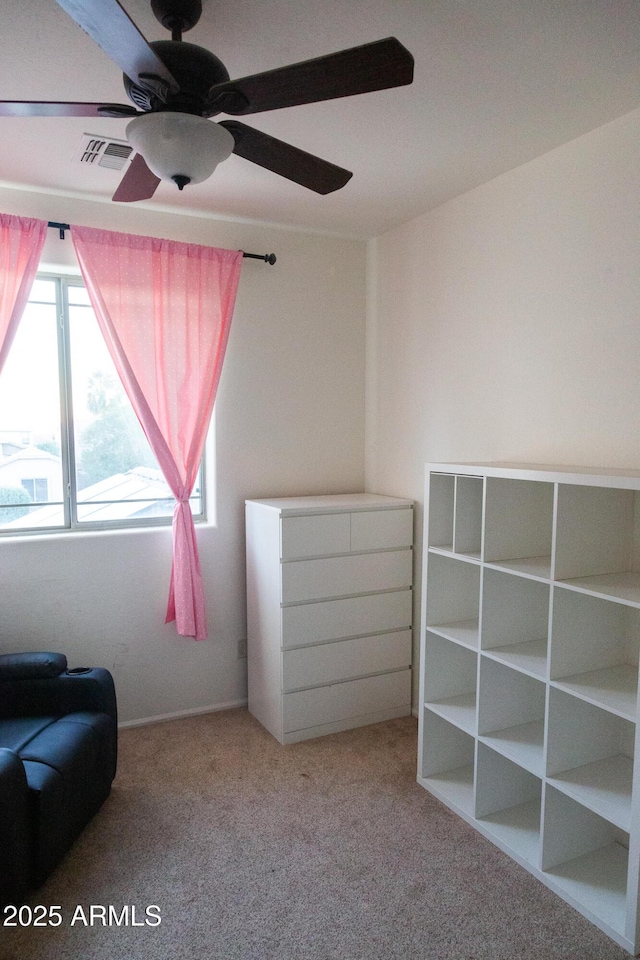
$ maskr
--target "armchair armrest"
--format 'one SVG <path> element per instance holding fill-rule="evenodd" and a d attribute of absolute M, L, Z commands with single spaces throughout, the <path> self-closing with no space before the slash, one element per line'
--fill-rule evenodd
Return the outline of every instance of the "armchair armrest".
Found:
<path fill-rule="evenodd" d="M 106 713 L 117 725 L 117 704 L 114 683 L 111 673 L 103 668 L 94 667 L 67 671 L 51 682 L 55 688 L 53 704 L 58 704 L 54 712 L 65 713 L 83 711 Z"/>
<path fill-rule="evenodd" d="M 28 814 L 29 814 L 29 792 L 24 768 L 22 762 L 11 750 L 0 748 L 0 849 L 2 853 L 2 869 L 0 869 L 0 907 L 20 901 L 29 884 L 31 864 L 31 853 Z"/>

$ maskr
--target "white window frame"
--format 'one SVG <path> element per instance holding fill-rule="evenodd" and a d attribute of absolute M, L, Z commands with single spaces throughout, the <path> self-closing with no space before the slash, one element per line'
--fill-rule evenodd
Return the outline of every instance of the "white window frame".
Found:
<path fill-rule="evenodd" d="M 54 281 L 56 294 L 55 310 L 57 318 L 58 371 L 60 395 L 61 459 L 63 490 L 63 507 L 64 523 L 58 526 L 32 527 L 0 529 L 0 538 L 84 532 L 93 532 L 101 530 L 136 529 L 171 526 L 173 516 L 128 518 L 103 521 L 78 519 L 73 411 L 73 396 L 69 322 L 69 297 L 68 292 L 70 287 L 85 287 L 80 276 L 40 271 L 35 279 Z M 207 521 L 206 500 L 205 456 L 200 464 L 200 509 L 197 513 L 192 507 L 194 523 L 203 523 Z M 38 507 L 62 501 L 33 502 Z M 161 503 L 165 498 L 144 498 L 144 503 L 157 499 Z M 115 500 L 104 503 L 116 503 L 120 501 Z"/>

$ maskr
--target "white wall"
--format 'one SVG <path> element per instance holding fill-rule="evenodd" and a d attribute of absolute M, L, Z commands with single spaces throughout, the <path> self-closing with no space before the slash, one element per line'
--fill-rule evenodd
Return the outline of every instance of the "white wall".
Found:
<path fill-rule="evenodd" d="M 508 173 L 371 242 L 368 253 L 369 271 L 366 474 L 368 491 L 411 497 L 422 503 L 425 461 L 505 460 L 640 468 L 640 111 L 636 111 Z"/>
<path fill-rule="evenodd" d="M 276 266 L 245 259 L 215 414 L 215 428 L 209 441 L 212 522 L 197 530 L 207 600 L 209 640 L 198 642 L 177 637 L 174 625 L 163 625 L 171 558 L 169 529 L 0 540 L 0 650 L 47 649 L 64 651 L 73 664 L 103 665 L 114 672 L 123 721 L 240 702 L 246 697 L 246 660 L 238 659 L 239 644 L 246 637 L 244 563 L 244 498 L 362 490 L 364 483 L 365 246 L 359 242 L 289 231 L 269 226 L 174 215 L 137 208 L 0 188 L 0 211 L 262 253 L 276 252 Z M 51 230 L 44 256 L 51 263 L 67 263 L 72 258 L 71 240 L 61 241 Z"/>

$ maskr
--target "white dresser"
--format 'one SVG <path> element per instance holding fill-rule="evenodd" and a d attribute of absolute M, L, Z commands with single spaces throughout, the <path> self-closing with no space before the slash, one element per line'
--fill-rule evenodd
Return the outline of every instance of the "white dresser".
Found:
<path fill-rule="evenodd" d="M 249 711 L 282 743 L 287 744 L 411 713 L 411 666 L 413 502 L 369 493 L 246 501 Z"/>

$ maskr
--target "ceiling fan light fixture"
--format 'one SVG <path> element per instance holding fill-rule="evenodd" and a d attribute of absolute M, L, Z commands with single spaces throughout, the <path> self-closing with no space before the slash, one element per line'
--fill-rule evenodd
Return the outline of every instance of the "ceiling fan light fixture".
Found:
<path fill-rule="evenodd" d="M 131 121 L 126 128 L 127 139 L 137 152 L 141 154 L 150 170 L 161 179 L 175 182 L 181 191 L 186 183 L 199 183 L 209 178 L 218 164 L 229 157 L 236 143 L 231 133 L 215 122 L 195 115 L 166 111 L 143 114 Z"/>

